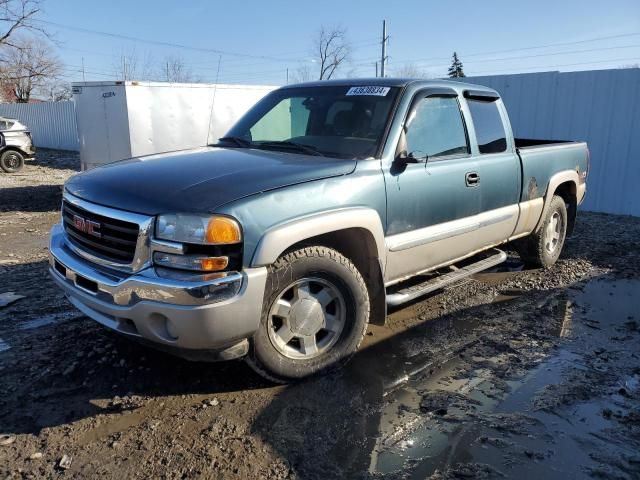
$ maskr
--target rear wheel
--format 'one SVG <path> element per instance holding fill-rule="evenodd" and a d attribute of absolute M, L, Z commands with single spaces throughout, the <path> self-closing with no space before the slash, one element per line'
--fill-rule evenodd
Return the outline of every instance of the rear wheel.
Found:
<path fill-rule="evenodd" d="M 14 150 L 7 150 L 0 155 L 0 166 L 5 172 L 10 173 L 14 173 L 22 169 L 24 164 L 24 157 L 21 153 Z"/>
<path fill-rule="evenodd" d="M 525 263 L 530 266 L 548 268 L 555 264 L 561 253 L 566 238 L 567 226 L 567 210 L 565 202 L 563 198 L 559 196 L 553 196 L 549 209 L 546 214 L 541 227 L 536 233 L 515 242 L 514 245 L 520 256 Z"/>
<path fill-rule="evenodd" d="M 340 367 L 355 353 L 365 334 L 369 318 L 369 299 L 365 282 L 356 267 L 345 257 L 335 250 L 324 247 L 308 247 L 285 254 L 273 266 L 268 276 L 260 328 L 254 336 L 247 361 L 259 374 L 273 381 L 284 382 L 299 379 Z"/>

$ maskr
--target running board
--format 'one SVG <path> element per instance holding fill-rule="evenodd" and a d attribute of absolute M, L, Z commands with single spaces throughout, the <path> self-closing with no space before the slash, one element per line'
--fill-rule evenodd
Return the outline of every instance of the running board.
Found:
<path fill-rule="evenodd" d="M 423 283 L 400 290 L 395 293 L 386 295 L 387 305 L 394 306 L 400 305 L 459 281 L 469 276 L 490 268 L 504 262 L 507 258 L 507 253 L 495 249 L 496 253 L 475 263 L 470 264 L 466 266 L 452 271 L 429 280 Z"/>

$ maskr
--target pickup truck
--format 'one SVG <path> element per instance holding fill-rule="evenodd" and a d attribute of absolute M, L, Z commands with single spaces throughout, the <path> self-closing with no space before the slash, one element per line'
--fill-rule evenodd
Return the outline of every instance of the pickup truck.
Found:
<path fill-rule="evenodd" d="M 506 260 L 506 254 L 495 247 L 510 243 L 529 266 L 552 267 L 575 223 L 577 208 L 585 196 L 589 154 L 586 143 L 550 140 L 514 139 L 506 110 L 497 92 L 485 87 L 450 81 L 377 78 L 318 82 L 283 87 L 268 94 L 243 116 L 217 145 L 120 161 L 72 177 L 64 187 L 61 222 L 52 229 L 50 240 L 50 273 L 75 307 L 96 321 L 124 335 L 190 359 L 224 360 L 244 357 L 255 370 L 272 381 L 289 382 L 341 366 L 357 351 L 369 324 L 384 324 L 388 305 L 400 305 Z"/>

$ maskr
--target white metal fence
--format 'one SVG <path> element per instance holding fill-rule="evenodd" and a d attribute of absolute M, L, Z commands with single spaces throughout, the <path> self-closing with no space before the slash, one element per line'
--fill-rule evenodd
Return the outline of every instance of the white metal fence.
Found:
<path fill-rule="evenodd" d="M 640 190 L 637 185 L 640 178 L 640 68 L 575 72 L 553 72 L 464 78 L 464 80 L 494 88 L 500 93 L 507 108 L 516 136 L 528 138 L 583 140 L 588 142 L 591 154 L 591 170 L 588 178 L 587 196 L 582 208 L 593 211 L 640 216 Z"/>
<path fill-rule="evenodd" d="M 34 143 L 36 147 L 66 150 L 79 150 L 78 139 L 74 106 L 72 101 L 65 102 L 49 102 L 25 104 L 10 103 L 0 104 L 0 116 L 17 119 L 28 127 L 32 133 Z"/>

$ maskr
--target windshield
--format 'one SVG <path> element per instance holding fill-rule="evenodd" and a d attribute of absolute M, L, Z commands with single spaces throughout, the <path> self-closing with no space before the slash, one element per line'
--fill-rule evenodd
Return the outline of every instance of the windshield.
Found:
<path fill-rule="evenodd" d="M 395 99 L 399 89 L 392 87 L 323 86 L 283 89 L 272 92 L 255 105 L 221 140 L 221 145 L 234 147 L 276 149 L 344 158 L 366 158 L 376 155 Z"/>

